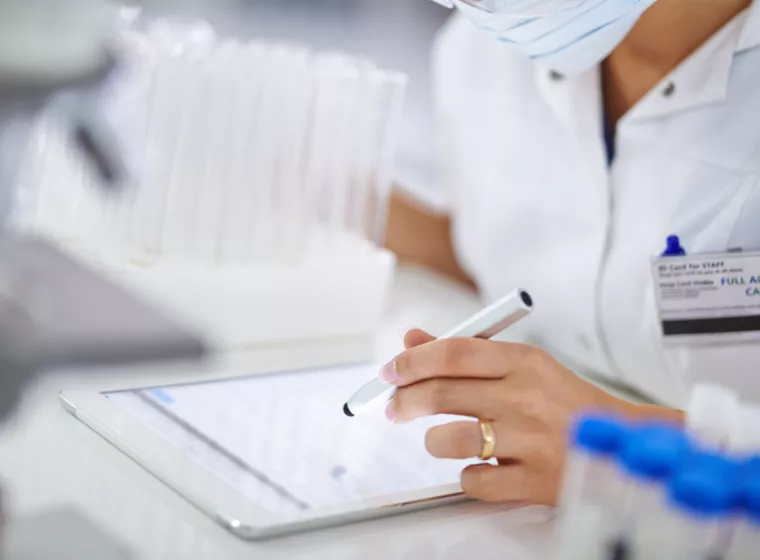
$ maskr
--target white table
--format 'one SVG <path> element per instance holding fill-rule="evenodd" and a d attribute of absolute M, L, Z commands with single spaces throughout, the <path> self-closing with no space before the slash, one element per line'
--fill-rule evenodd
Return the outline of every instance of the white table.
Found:
<path fill-rule="evenodd" d="M 99 382 L 89 377 L 72 375 L 43 379 L 30 389 L 16 416 L 0 433 L 0 477 L 4 482 L 8 514 L 19 517 L 59 506 L 75 507 L 130 548 L 135 558 L 143 560 L 209 560 L 302 558 L 335 560 L 359 558 L 366 560 L 492 558 L 522 560 L 547 558 L 552 527 L 550 510 L 539 508 L 509 509 L 505 507 L 470 503 L 257 543 L 243 542 L 226 532 L 80 422 L 64 412 L 55 400 L 59 388 Z M 477 310 L 478 298 L 456 286 L 418 270 L 403 268 L 398 274 L 389 309 L 386 327 L 378 340 L 378 350 L 383 356 L 398 349 L 401 326 L 419 326 L 438 333 Z M 136 376 L 125 377 L 125 386 L 135 382 Z"/>

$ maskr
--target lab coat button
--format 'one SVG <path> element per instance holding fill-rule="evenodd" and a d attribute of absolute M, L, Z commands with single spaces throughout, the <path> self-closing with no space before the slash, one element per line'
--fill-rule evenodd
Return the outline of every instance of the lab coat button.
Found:
<path fill-rule="evenodd" d="M 561 73 L 555 70 L 551 70 L 549 74 L 550 79 L 553 81 L 560 81 L 564 80 L 565 76 Z"/>
<path fill-rule="evenodd" d="M 580 335 L 576 338 L 578 343 L 585 351 L 589 352 L 593 351 L 594 347 L 592 340 L 588 336 L 584 335 Z"/>
<path fill-rule="evenodd" d="M 663 95 L 666 97 L 671 97 L 675 92 L 676 88 L 675 83 L 671 82 L 669 82 L 666 86 L 663 91 Z"/>

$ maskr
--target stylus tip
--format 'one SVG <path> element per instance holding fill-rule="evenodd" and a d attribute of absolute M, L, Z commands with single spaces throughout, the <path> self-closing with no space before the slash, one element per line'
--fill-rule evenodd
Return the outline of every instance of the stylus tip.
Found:
<path fill-rule="evenodd" d="M 353 417 L 354 415 L 351 411 L 348 405 L 348 403 L 346 403 L 345 405 L 344 403 L 343 411 L 345 415 L 349 417 Z"/>

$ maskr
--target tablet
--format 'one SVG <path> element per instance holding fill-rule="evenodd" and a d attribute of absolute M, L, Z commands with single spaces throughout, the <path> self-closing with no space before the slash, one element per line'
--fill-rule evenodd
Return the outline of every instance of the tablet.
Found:
<path fill-rule="evenodd" d="M 427 508 L 464 500 L 459 484 L 461 469 L 475 461 L 441 460 L 428 455 L 423 444 L 426 430 L 431 426 L 452 420 L 448 417 L 435 417 L 397 426 L 387 421 L 381 410 L 353 418 L 346 417 L 341 409 L 348 396 L 379 371 L 375 364 L 268 374 L 166 386 L 61 393 L 61 401 L 65 408 L 230 531 L 243 538 L 256 539 Z"/>

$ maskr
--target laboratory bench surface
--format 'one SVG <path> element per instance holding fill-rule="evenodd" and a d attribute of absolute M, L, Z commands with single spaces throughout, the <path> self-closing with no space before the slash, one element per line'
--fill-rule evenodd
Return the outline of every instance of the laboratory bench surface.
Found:
<path fill-rule="evenodd" d="M 94 386 L 103 382 L 90 376 L 67 374 L 43 378 L 30 388 L 13 418 L 0 430 L 0 483 L 3 487 L 6 513 L 10 521 L 61 508 L 78 511 L 130 551 L 132 558 L 143 560 L 215 560 L 301 558 L 338 560 L 359 558 L 363 560 L 492 559 L 530 560 L 549 558 L 552 511 L 543 507 L 514 508 L 473 502 L 260 542 L 244 542 L 228 533 L 79 421 L 63 411 L 56 400 L 59 389 L 85 385 Z M 479 302 L 473 294 L 427 272 L 403 266 L 397 273 L 384 327 L 376 344 L 378 357 L 398 351 L 402 329 L 413 325 L 439 333 L 478 310 Z M 139 376 L 123 373 L 124 386 L 139 386 Z M 107 384 L 121 381 L 111 376 Z"/>

